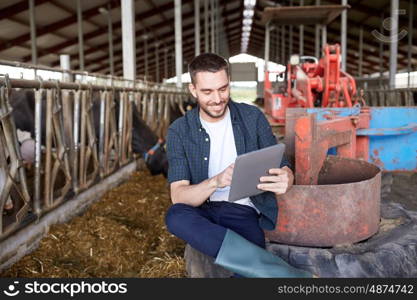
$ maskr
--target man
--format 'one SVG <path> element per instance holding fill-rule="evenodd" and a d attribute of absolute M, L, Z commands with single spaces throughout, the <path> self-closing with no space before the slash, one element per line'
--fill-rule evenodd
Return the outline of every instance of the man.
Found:
<path fill-rule="evenodd" d="M 275 195 L 284 194 L 293 184 L 293 174 L 286 161 L 278 168 L 269 169 L 269 176 L 261 176 L 258 188 L 266 192 L 257 196 L 241 199 L 233 203 L 227 202 L 235 160 L 238 155 L 276 144 L 276 140 L 266 119 L 259 109 L 254 106 L 232 102 L 230 98 L 230 84 L 228 62 L 216 54 L 206 53 L 195 57 L 188 67 L 192 81 L 189 86 L 190 93 L 197 99 L 198 106 L 173 123 L 168 130 L 167 144 L 168 164 L 168 179 L 171 190 L 171 197 L 173 204 L 167 212 L 166 223 L 169 231 L 189 244 L 196 249 L 216 259 L 215 263 L 241 276 L 250 277 L 311 277 L 309 273 L 294 268 L 278 257 L 266 251 L 264 233 L 262 228 L 271 230 L 275 227 L 277 208 Z"/>

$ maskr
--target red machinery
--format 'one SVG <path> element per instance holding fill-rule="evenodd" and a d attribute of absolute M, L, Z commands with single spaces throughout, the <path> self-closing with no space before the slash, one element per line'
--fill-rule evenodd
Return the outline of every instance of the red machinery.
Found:
<path fill-rule="evenodd" d="M 357 133 L 361 130 L 368 129 L 370 125 L 370 117 L 369 108 L 357 106 L 356 87 L 354 79 L 348 74 L 340 70 L 340 49 L 338 44 L 324 46 L 324 56 L 319 61 L 313 57 L 304 57 L 292 56 L 285 72 L 284 80 L 278 92 L 274 94 L 267 71 L 265 81 L 265 112 L 280 125 L 285 125 L 285 140 L 287 157 L 295 163 L 295 184 L 289 192 L 278 198 L 279 213 L 275 230 L 265 232 L 269 240 L 281 243 L 306 246 L 332 246 L 340 244 L 351 244 L 368 238 L 377 232 L 379 227 L 380 213 L 379 205 L 380 201 L 381 174 L 380 169 L 369 163 L 369 137 Z M 334 150 L 338 156 L 328 156 L 329 149 Z M 300 109 L 287 109 L 296 107 Z"/>
<path fill-rule="evenodd" d="M 324 56 L 319 61 L 313 57 L 293 55 L 288 64 L 285 73 L 283 84 L 279 85 L 276 92 L 273 88 L 269 76 L 270 72 L 265 72 L 264 91 L 264 105 L 265 113 L 271 117 L 273 122 L 283 125 L 285 122 L 285 112 L 287 107 L 303 107 L 307 108 L 318 107 L 352 107 L 356 102 L 356 84 L 354 78 L 348 74 L 340 70 L 340 63 L 341 57 L 339 44 L 331 45 L 325 44 L 323 51 Z M 281 76 L 282 73 L 273 72 Z"/>

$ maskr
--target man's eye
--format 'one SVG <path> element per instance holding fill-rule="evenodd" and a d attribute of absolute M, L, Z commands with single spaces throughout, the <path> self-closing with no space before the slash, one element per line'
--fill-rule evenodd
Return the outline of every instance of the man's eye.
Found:
<path fill-rule="evenodd" d="M 204 94 L 208 95 L 212 92 L 208 91 L 203 92 Z"/>

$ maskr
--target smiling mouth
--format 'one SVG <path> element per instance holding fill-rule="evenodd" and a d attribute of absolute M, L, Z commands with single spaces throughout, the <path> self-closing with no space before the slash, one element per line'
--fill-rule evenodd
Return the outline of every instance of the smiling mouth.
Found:
<path fill-rule="evenodd" d="M 218 105 L 220 106 L 213 106 L 213 110 L 217 112 L 219 112 L 223 110 L 224 108 L 224 106 L 222 105 Z"/>

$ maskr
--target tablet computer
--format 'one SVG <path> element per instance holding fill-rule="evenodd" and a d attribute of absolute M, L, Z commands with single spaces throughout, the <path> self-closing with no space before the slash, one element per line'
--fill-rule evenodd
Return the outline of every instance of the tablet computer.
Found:
<path fill-rule="evenodd" d="M 275 145 L 258 150 L 246 153 L 237 157 L 235 162 L 228 200 L 233 202 L 243 198 L 257 195 L 263 193 L 264 191 L 258 189 L 257 186 L 260 182 L 259 180 L 261 176 L 269 175 L 268 170 L 272 168 L 278 168 L 280 167 L 285 148 L 284 144 L 280 143 L 280 144 Z"/>

